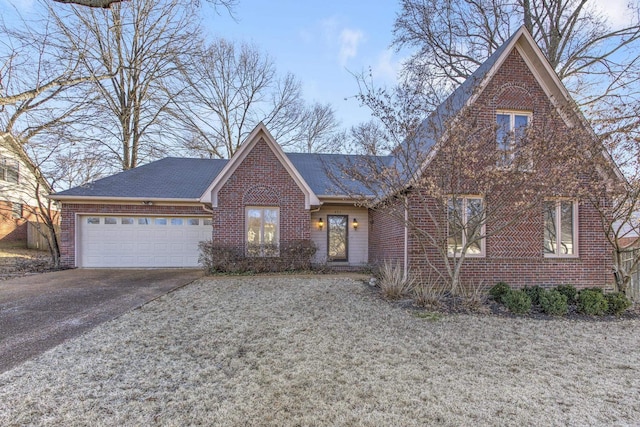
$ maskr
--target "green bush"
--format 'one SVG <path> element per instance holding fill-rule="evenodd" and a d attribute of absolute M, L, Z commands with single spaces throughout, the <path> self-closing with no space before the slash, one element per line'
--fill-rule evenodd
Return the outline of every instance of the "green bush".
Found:
<path fill-rule="evenodd" d="M 627 298 L 625 294 L 621 292 L 616 292 L 614 293 L 610 293 L 605 295 L 608 305 L 608 313 L 614 315 L 619 316 L 625 311 L 632 305 L 631 301 Z"/>
<path fill-rule="evenodd" d="M 567 296 L 563 294 L 557 290 L 552 290 L 539 293 L 539 303 L 544 313 L 555 316 L 561 316 L 566 314 L 568 310 Z"/>
<path fill-rule="evenodd" d="M 576 298 L 578 292 L 574 286 L 570 284 L 565 284 L 567 285 L 559 285 L 554 289 L 567 297 L 567 302 L 570 304 L 575 302 Z"/>
<path fill-rule="evenodd" d="M 589 315 L 594 315 L 601 316 L 607 313 L 608 309 L 608 304 L 607 300 L 602 292 L 594 289 L 584 289 L 579 292 L 577 299 L 577 306 L 578 312 Z"/>
<path fill-rule="evenodd" d="M 545 292 L 545 289 L 537 285 L 530 287 L 525 286 L 523 290 L 530 298 L 533 305 L 539 305 L 540 303 L 540 295 Z"/>
<path fill-rule="evenodd" d="M 503 302 L 503 297 L 511 291 L 511 289 L 507 283 L 503 282 L 499 282 L 489 290 L 489 294 L 496 302 Z"/>
<path fill-rule="evenodd" d="M 525 314 L 530 312 L 532 303 L 531 304 L 531 299 L 525 291 L 521 290 L 511 290 L 511 291 L 503 295 L 502 300 L 505 305 L 512 313 L 517 314 Z"/>

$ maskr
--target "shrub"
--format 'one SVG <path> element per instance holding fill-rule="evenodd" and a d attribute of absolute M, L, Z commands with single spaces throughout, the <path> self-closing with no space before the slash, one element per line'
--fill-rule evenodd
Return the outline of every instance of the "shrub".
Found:
<path fill-rule="evenodd" d="M 610 293 L 605 295 L 608 305 L 608 313 L 614 315 L 619 316 L 625 311 L 632 305 L 631 301 L 627 298 L 625 294 L 621 292 L 616 292 L 614 293 Z"/>
<path fill-rule="evenodd" d="M 567 297 L 567 302 L 570 304 L 574 302 L 575 302 L 576 298 L 578 292 L 574 286 L 570 284 L 565 284 L 567 285 L 559 285 L 554 289 Z"/>
<path fill-rule="evenodd" d="M 545 293 L 545 289 L 537 285 L 532 287 L 527 287 L 525 286 L 523 290 L 530 298 L 533 305 L 539 305 L 540 303 L 540 296 L 544 291 Z"/>
<path fill-rule="evenodd" d="M 392 299 L 397 299 L 409 293 L 414 288 L 415 278 L 410 274 L 405 277 L 403 267 L 398 263 L 393 263 L 385 260 L 379 271 L 380 280 L 379 281 L 379 286 L 382 294 L 385 298 Z"/>
<path fill-rule="evenodd" d="M 308 270 L 311 266 L 311 260 L 316 251 L 315 244 L 310 240 L 295 240 L 282 242 L 279 247 L 271 245 L 257 246 L 253 245 L 246 248 L 242 245 L 238 246 L 223 245 L 210 241 L 200 242 L 199 247 L 200 251 L 199 262 L 208 274 L 219 273 L 255 273 L 302 270 Z M 267 256 L 258 256 L 262 254 Z"/>
<path fill-rule="evenodd" d="M 421 307 L 426 307 L 434 309 L 441 309 L 443 304 L 442 301 L 446 293 L 446 288 L 440 281 L 427 278 L 427 280 L 420 280 L 413 288 L 413 296 L 415 304 Z"/>
<path fill-rule="evenodd" d="M 525 314 L 530 312 L 532 303 L 531 304 L 531 299 L 525 291 L 521 290 L 511 290 L 511 291 L 503 295 L 502 300 L 505 305 L 512 313 L 517 314 Z"/>
<path fill-rule="evenodd" d="M 606 314 L 608 310 L 608 303 L 603 293 L 593 289 L 584 289 L 579 292 L 577 299 L 577 306 L 578 312 L 589 315 L 596 315 L 600 316 Z"/>
<path fill-rule="evenodd" d="M 499 302 L 503 302 L 503 297 L 511 291 L 511 289 L 507 283 L 503 282 L 499 282 L 489 289 L 489 294 L 495 301 Z"/>
<path fill-rule="evenodd" d="M 486 306 L 487 294 L 486 286 L 481 283 L 477 283 L 469 282 L 470 283 L 460 285 L 458 291 L 459 300 L 457 300 L 465 310 L 475 312 L 486 312 L 489 308 Z"/>
<path fill-rule="evenodd" d="M 563 294 L 557 290 L 551 290 L 549 291 L 542 291 L 539 295 L 539 303 L 544 313 L 551 315 L 557 316 L 561 316 L 566 314 L 568 310 L 567 296 Z"/>

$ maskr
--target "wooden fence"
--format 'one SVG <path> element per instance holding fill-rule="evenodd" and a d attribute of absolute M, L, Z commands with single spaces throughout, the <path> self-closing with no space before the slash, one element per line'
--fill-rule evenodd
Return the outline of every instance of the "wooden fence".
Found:
<path fill-rule="evenodd" d="M 41 232 L 48 233 L 48 228 L 43 224 L 30 221 L 27 224 L 27 247 L 31 249 L 45 250 L 49 250 L 47 239 Z M 55 229 L 56 234 L 59 239 L 60 226 L 56 224 Z"/>
<path fill-rule="evenodd" d="M 640 270 L 637 265 L 631 275 L 631 279 L 629 297 L 636 302 L 640 302 Z M 635 249 L 633 253 L 628 253 L 623 260 L 626 270 L 632 267 L 634 257 L 638 256 L 637 252 L 639 249 Z"/>

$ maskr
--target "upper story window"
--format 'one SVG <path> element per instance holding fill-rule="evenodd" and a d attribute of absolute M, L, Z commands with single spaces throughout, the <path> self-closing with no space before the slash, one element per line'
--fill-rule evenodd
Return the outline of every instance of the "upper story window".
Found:
<path fill-rule="evenodd" d="M 524 139 L 527 126 L 531 123 L 532 115 L 530 112 L 515 111 L 498 111 L 496 115 L 496 120 L 497 128 L 496 135 L 498 154 L 498 166 L 507 167 L 511 166 L 513 162 L 519 147 L 521 146 Z"/>
<path fill-rule="evenodd" d="M 0 179 L 8 182 L 18 184 L 19 182 L 19 163 L 17 160 L 9 158 L 4 156 L 0 156 Z"/>
<path fill-rule="evenodd" d="M 448 202 L 448 233 L 447 238 L 448 252 L 449 256 L 460 256 L 464 250 L 467 256 L 481 257 L 485 255 L 484 227 L 484 203 L 482 198 L 477 196 L 461 196 L 463 197 L 450 198 Z"/>
<path fill-rule="evenodd" d="M 279 208 L 275 207 L 248 207 L 246 210 L 246 228 L 247 256 L 261 257 L 279 256 Z"/>
<path fill-rule="evenodd" d="M 578 205 L 577 201 L 571 200 L 553 200 L 544 202 L 544 257 L 577 257 L 577 228 Z"/>

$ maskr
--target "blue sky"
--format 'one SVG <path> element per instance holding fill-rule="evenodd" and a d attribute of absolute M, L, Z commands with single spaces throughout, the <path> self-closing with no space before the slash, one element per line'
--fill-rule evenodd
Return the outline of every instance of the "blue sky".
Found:
<path fill-rule="evenodd" d="M 394 84 L 400 59 L 389 47 L 391 41 L 393 23 L 399 6 L 397 1 L 380 1 L 376 2 L 347 0 L 303 1 L 280 1 L 240 0 L 235 12 L 237 23 L 226 14 L 216 15 L 209 10 L 205 15 L 204 24 L 212 36 L 220 36 L 239 41 L 250 41 L 265 51 L 273 58 L 280 73 L 292 72 L 302 82 L 305 99 L 309 102 L 315 101 L 332 104 L 344 126 L 350 126 L 369 119 L 368 109 L 358 107 L 358 102 L 352 97 L 359 91 L 353 73 L 359 73 L 371 67 L 378 84 Z"/>
<path fill-rule="evenodd" d="M 274 60 L 279 73 L 292 72 L 302 83 L 305 99 L 309 102 L 331 103 L 342 123 L 346 127 L 368 120 L 370 116 L 367 109 L 359 106 L 354 96 L 359 91 L 353 73 L 359 73 L 371 67 L 377 85 L 394 85 L 402 59 L 402 54 L 396 54 L 389 47 L 392 37 L 392 29 L 396 14 L 400 9 L 400 0 L 378 0 L 374 2 L 362 0 L 270 0 L 239 0 L 234 12 L 236 21 L 223 12 L 217 16 L 203 1 L 203 25 L 210 36 L 222 36 L 233 40 L 251 42 L 269 54 Z M 629 21 L 625 8 L 628 0 L 591 0 L 590 4 L 606 15 L 615 27 Z M 35 0 L 0 0 L 0 13 L 6 18 L 14 7 L 27 14 L 34 6 Z"/>

